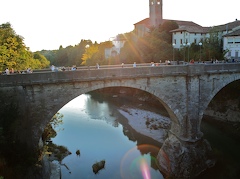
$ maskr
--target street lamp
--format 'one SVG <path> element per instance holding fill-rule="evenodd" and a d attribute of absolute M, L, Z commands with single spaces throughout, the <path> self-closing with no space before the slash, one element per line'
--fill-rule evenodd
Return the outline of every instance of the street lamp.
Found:
<path fill-rule="evenodd" d="M 173 48 L 173 62 L 175 58 L 174 57 L 174 46 L 177 44 L 174 43 L 172 44 Z"/>
<path fill-rule="evenodd" d="M 185 61 L 185 48 L 186 44 L 184 43 L 182 44 L 184 48 L 184 63 Z"/>
<path fill-rule="evenodd" d="M 201 50 L 202 42 L 199 42 L 200 50 L 200 62 L 201 60 Z"/>
<path fill-rule="evenodd" d="M 189 61 L 189 53 L 190 43 L 189 42 L 187 43 L 188 49 L 188 63 Z"/>

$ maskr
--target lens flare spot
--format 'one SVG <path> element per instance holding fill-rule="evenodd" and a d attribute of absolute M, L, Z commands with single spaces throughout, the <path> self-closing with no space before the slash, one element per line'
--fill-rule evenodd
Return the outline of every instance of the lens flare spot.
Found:
<path fill-rule="evenodd" d="M 127 152 L 125 154 L 123 158 L 122 159 L 120 169 L 122 179 L 123 178 L 133 179 L 137 178 L 150 179 L 152 178 L 153 167 L 156 170 L 158 170 L 156 157 L 160 149 L 158 147 L 146 144 L 144 144 L 133 148 Z"/>
<path fill-rule="evenodd" d="M 146 158 L 142 158 L 141 160 L 140 158 L 140 166 L 143 178 L 144 179 L 151 179 L 151 177 L 149 167 L 146 160 L 144 159 Z"/>

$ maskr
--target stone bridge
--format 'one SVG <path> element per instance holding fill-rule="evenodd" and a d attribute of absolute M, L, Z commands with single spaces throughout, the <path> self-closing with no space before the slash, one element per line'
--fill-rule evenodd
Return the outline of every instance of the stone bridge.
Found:
<path fill-rule="evenodd" d="M 22 120 L 19 128 L 19 136 L 27 136 L 30 143 L 37 145 L 44 129 L 46 125 L 54 115 L 67 103 L 79 95 L 98 89 L 110 87 L 127 87 L 134 88 L 148 92 L 155 96 L 164 106 L 168 112 L 172 122 L 171 128 L 168 137 L 164 143 L 158 155 L 159 166 L 161 171 L 167 176 L 178 178 L 191 178 L 215 164 L 211 157 L 211 148 L 209 144 L 203 137 L 200 127 L 203 114 L 208 105 L 215 95 L 224 87 L 230 83 L 240 79 L 240 63 L 230 64 L 205 64 L 183 65 L 176 65 L 148 67 L 140 66 L 136 68 L 129 67 L 119 68 L 83 69 L 75 71 L 55 72 L 38 72 L 30 74 L 0 75 L 0 89 L 5 92 L 5 98 L 14 99 L 17 103 L 19 107 L 19 112 Z"/>

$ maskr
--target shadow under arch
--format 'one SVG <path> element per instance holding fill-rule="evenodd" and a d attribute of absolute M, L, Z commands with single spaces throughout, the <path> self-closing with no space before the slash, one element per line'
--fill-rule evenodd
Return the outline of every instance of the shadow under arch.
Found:
<path fill-rule="evenodd" d="M 204 113 L 207 109 L 213 99 L 222 91 L 229 86 L 235 83 L 236 83 L 240 84 L 240 76 L 239 74 L 238 78 L 230 76 L 230 78 L 222 83 L 218 83 L 220 84 L 210 93 L 209 94 L 209 95 L 207 99 L 207 100 L 204 101 L 204 106 L 203 104 L 204 108 L 201 110 L 203 110 L 202 115 L 204 115 Z"/>
<path fill-rule="evenodd" d="M 239 146 L 235 144 L 239 143 L 240 135 L 239 131 L 240 121 L 239 115 L 240 113 L 240 97 L 239 93 L 240 89 L 240 80 L 236 80 L 229 83 L 222 88 L 218 91 L 209 103 L 205 111 L 201 124 L 201 130 L 204 134 L 204 138 L 209 141 L 213 150 L 213 155 L 216 159 L 216 165 L 205 173 L 200 174 L 196 179 L 205 178 L 220 178 L 224 176 L 224 178 L 239 178 L 239 167 L 238 162 L 240 157 L 239 152 Z"/>
<path fill-rule="evenodd" d="M 93 91 L 106 88 L 111 88 L 115 87 L 122 88 L 120 87 L 126 88 L 130 88 L 135 89 L 146 92 L 154 96 L 164 107 L 168 113 L 168 114 L 170 118 L 175 124 L 180 125 L 179 119 L 183 119 L 182 115 L 181 115 L 177 109 L 175 109 L 175 110 L 171 108 L 171 101 L 167 98 L 165 96 L 163 92 L 161 94 L 161 91 L 156 91 L 150 87 L 144 87 L 144 89 L 141 85 L 131 84 L 122 84 L 120 80 L 119 83 L 114 82 L 114 84 L 110 83 L 105 83 L 102 85 L 100 85 L 97 83 L 93 85 L 82 88 L 79 90 L 75 90 L 74 93 L 67 95 L 66 96 L 63 103 L 56 104 L 56 106 L 52 110 L 50 115 L 49 116 L 49 120 L 55 114 L 65 105 L 69 102 L 82 94 L 85 94 L 90 92 Z"/>

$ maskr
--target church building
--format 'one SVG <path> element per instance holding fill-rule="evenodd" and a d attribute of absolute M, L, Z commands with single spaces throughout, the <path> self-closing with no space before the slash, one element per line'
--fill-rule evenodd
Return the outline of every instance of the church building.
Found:
<path fill-rule="evenodd" d="M 191 21 L 174 20 L 178 25 L 178 29 L 172 30 L 172 42 L 173 48 L 179 49 L 185 46 L 189 46 L 193 43 L 197 44 L 202 45 L 203 40 L 210 37 L 210 33 L 209 33 L 212 28 L 217 29 L 220 38 L 224 39 L 223 49 L 228 51 L 226 57 L 231 59 L 235 58 L 240 60 L 240 46 L 239 42 L 240 38 L 239 32 L 240 26 L 240 21 L 236 19 L 235 21 L 221 25 L 216 26 L 212 27 L 204 27 Z M 162 24 L 166 21 L 172 20 L 173 19 L 163 19 L 163 0 L 149 0 L 149 17 L 142 20 L 134 24 L 134 32 L 137 37 L 142 37 L 149 31 L 151 27 L 157 27 Z"/>

